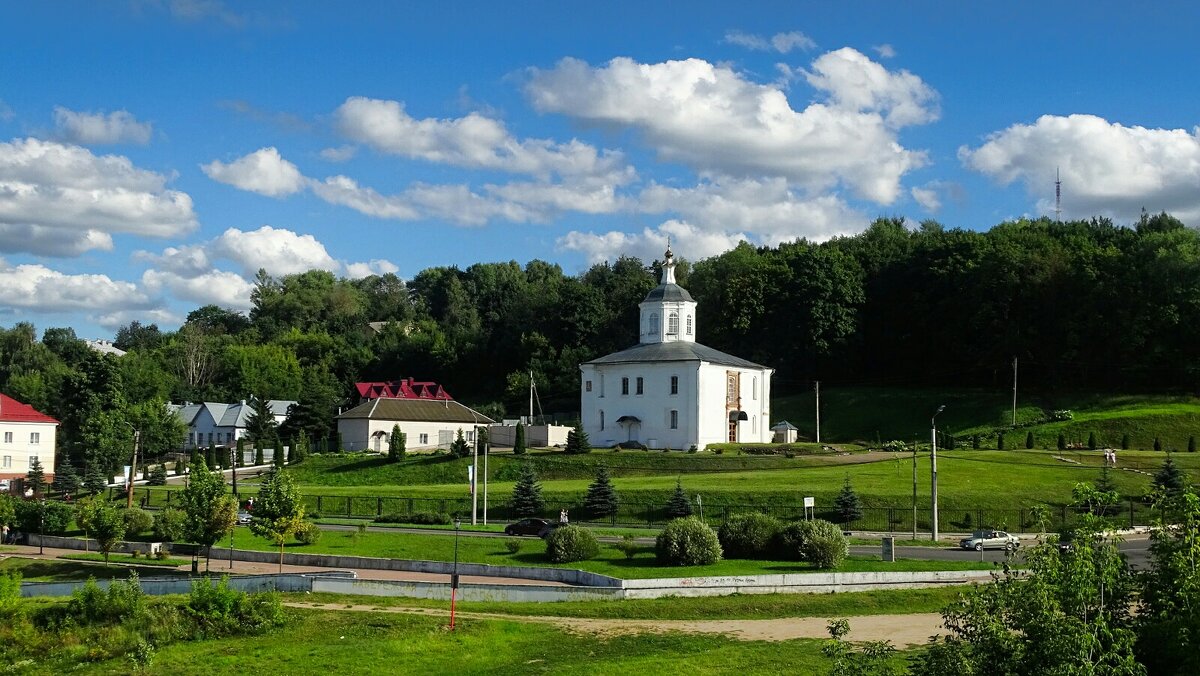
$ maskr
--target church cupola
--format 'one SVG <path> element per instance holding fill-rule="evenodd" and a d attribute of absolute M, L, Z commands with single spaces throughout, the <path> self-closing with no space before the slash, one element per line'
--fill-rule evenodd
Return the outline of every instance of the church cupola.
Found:
<path fill-rule="evenodd" d="M 675 280 L 675 261 L 668 241 L 667 249 L 664 255 L 660 285 L 650 291 L 640 305 L 640 319 L 639 342 L 643 344 L 680 341 L 696 342 L 696 303 L 686 289 L 678 285 Z"/>

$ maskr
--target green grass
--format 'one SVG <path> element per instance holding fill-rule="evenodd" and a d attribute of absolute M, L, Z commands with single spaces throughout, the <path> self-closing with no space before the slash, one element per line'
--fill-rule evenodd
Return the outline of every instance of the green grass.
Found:
<path fill-rule="evenodd" d="M 342 525 L 357 526 L 365 524 L 372 528 L 418 529 L 425 530 L 435 530 L 451 532 L 455 530 L 454 525 L 435 524 L 435 525 L 395 523 L 377 523 L 367 518 L 322 518 L 313 520 L 317 523 L 328 525 Z M 632 535 L 636 537 L 654 537 L 660 529 L 654 528 L 595 527 L 590 529 L 595 535 L 600 536 L 622 537 L 626 535 Z M 506 525 L 506 521 L 483 524 L 469 525 L 469 518 L 459 526 L 462 532 L 502 533 Z"/>
<path fill-rule="evenodd" d="M 110 554 L 109 563 L 131 564 L 144 566 L 173 568 L 189 564 L 189 560 L 166 558 L 168 559 L 158 559 L 143 556 L 135 557 L 123 554 Z M 85 553 L 81 554 L 68 554 L 57 557 L 62 559 L 97 562 L 105 562 L 104 555 L 100 553 Z"/>
<path fill-rule="evenodd" d="M 16 558 L 8 558 L 0 561 L 0 572 L 9 571 L 17 571 L 21 573 L 24 581 L 35 582 L 51 582 L 84 580 L 91 576 L 100 579 L 126 578 L 134 571 L 144 576 L 160 576 L 173 575 L 175 571 L 133 566 L 115 566 L 107 567 L 102 564 L 94 564 L 90 562 Z"/>
<path fill-rule="evenodd" d="M 784 664 L 788 673 L 822 673 L 830 668 L 816 639 L 779 642 L 742 641 L 715 635 L 655 634 L 609 637 L 574 633 L 556 627 L 501 620 L 461 620 L 456 632 L 447 632 L 445 619 L 401 614 L 293 610 L 295 620 L 287 627 L 263 636 L 175 643 L 158 651 L 151 671 L 174 674 L 248 673 L 301 674 L 556 674 L 560 675 L 643 674 L 666 670 L 691 674 L 778 674 Z M 116 660 L 80 667 L 80 673 L 129 673 L 128 662 Z M 898 654 L 897 665 L 905 658 Z"/>
<path fill-rule="evenodd" d="M 509 554 L 502 539 L 458 537 L 458 561 L 503 566 L 569 567 L 627 579 L 818 572 L 805 562 L 729 559 L 708 566 L 674 567 L 657 565 L 652 547 L 646 547 L 630 560 L 612 545 L 602 544 L 599 556 L 595 559 L 567 564 L 553 564 L 545 558 L 545 543 L 539 539 L 523 539 L 521 552 Z M 360 534 L 349 532 L 326 532 L 315 545 L 287 544 L 284 551 L 435 561 L 453 561 L 455 538 L 447 536 L 372 532 Z M 892 564 L 873 557 L 849 557 L 839 572 L 961 570 L 993 569 L 993 564 L 973 561 L 953 561 L 898 560 Z M 235 546 L 239 548 L 278 552 L 278 547 L 242 528 L 235 534 Z"/>
<path fill-rule="evenodd" d="M 768 619 L 792 617 L 847 617 L 888 614 L 936 613 L 957 600 L 962 590 L 959 586 L 926 589 L 888 590 L 826 594 L 790 594 L 736 595 L 698 598 L 684 597 L 638 600 L 537 603 L 463 602 L 457 606 L 464 612 L 560 617 L 628 619 L 697 620 L 728 619 Z M 286 600 L 302 603 L 368 604 L 377 607 L 447 608 L 446 601 L 395 597 L 373 597 L 368 600 L 361 596 L 338 594 L 286 594 Z"/>

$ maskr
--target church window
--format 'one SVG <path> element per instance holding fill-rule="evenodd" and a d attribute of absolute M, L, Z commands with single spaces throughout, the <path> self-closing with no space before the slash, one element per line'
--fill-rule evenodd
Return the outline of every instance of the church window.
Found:
<path fill-rule="evenodd" d="M 670 410 L 670 429 L 678 429 L 678 410 Z"/>
<path fill-rule="evenodd" d="M 629 377 L 622 377 L 621 384 L 622 382 L 621 389 L 621 395 L 629 395 Z"/>
<path fill-rule="evenodd" d="M 592 382 L 591 380 L 587 380 L 586 382 L 585 380 L 585 391 L 587 392 L 591 392 L 592 390 Z"/>
<path fill-rule="evenodd" d="M 758 378 L 753 376 L 752 381 L 752 398 L 757 401 L 758 398 Z"/>
<path fill-rule="evenodd" d="M 693 331 L 693 317 L 689 313 L 686 320 L 686 331 L 687 335 L 692 335 Z"/>
<path fill-rule="evenodd" d="M 752 416 L 751 423 L 752 421 L 752 433 L 757 433 L 757 416 Z"/>
<path fill-rule="evenodd" d="M 678 335 L 679 331 L 679 320 L 678 313 L 672 311 L 668 316 L 667 335 Z"/>
<path fill-rule="evenodd" d="M 644 382 L 643 377 L 636 377 L 636 395 L 644 395 Z"/>
<path fill-rule="evenodd" d="M 603 398 L 605 395 L 604 379 L 604 375 L 602 373 L 599 377 L 599 397 Z"/>
<path fill-rule="evenodd" d="M 727 406 L 737 406 L 739 397 L 738 390 L 738 377 L 736 372 L 729 372 L 727 375 Z"/>
<path fill-rule="evenodd" d="M 649 335 L 657 335 L 659 332 L 659 318 L 657 313 L 652 313 L 649 318 Z"/>
<path fill-rule="evenodd" d="M 600 409 L 599 414 L 600 426 L 600 430 L 605 430 L 605 420 L 604 411 Z"/>
<path fill-rule="evenodd" d="M 672 375 L 670 381 L 670 395 L 677 395 L 678 391 L 679 377 Z"/>

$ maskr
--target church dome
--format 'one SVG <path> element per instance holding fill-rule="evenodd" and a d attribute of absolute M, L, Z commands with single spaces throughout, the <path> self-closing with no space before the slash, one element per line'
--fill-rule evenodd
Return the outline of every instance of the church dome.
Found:
<path fill-rule="evenodd" d="M 676 302 L 681 301 L 694 302 L 693 298 L 687 290 L 677 284 L 671 283 L 664 283 L 653 289 L 648 293 L 643 302 Z"/>

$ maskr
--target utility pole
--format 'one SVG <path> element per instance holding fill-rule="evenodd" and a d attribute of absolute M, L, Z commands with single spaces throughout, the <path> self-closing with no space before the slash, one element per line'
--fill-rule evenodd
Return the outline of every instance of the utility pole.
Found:
<path fill-rule="evenodd" d="M 931 419 L 932 436 L 931 459 L 932 517 L 931 524 L 931 530 L 932 540 L 936 542 L 938 539 L 938 503 L 937 480 L 937 468 L 936 461 L 937 439 L 936 416 L 944 410 L 945 406 L 941 404 Z"/>
<path fill-rule="evenodd" d="M 915 541 L 917 537 L 917 444 L 915 440 L 913 443 L 912 468 L 912 477 L 913 483 L 912 500 L 913 522 L 913 540 Z"/>
<path fill-rule="evenodd" d="M 483 524 L 486 526 L 488 522 L 487 512 L 488 502 L 488 460 L 490 441 L 490 433 L 484 444 L 484 463 L 483 486 L 484 493 L 483 496 Z M 477 441 L 478 439 L 478 431 L 477 433 Z"/>
<path fill-rule="evenodd" d="M 134 480 L 136 476 L 138 450 L 140 438 L 140 432 L 135 429 L 134 432 L 132 461 L 127 484 L 127 509 L 133 507 L 133 492 Z"/>
<path fill-rule="evenodd" d="M 1015 429 L 1017 422 L 1016 416 L 1017 398 L 1017 386 L 1018 364 L 1018 358 L 1014 355 L 1013 362 L 1013 387 L 1012 410 L 1012 425 Z"/>
<path fill-rule="evenodd" d="M 472 449 L 473 461 L 471 479 L 472 509 L 472 517 L 471 521 L 472 525 L 477 525 L 478 493 L 478 444 L 472 443 Z"/>
<path fill-rule="evenodd" d="M 534 387 L 533 372 L 531 368 L 529 374 L 530 378 L 529 401 L 529 425 L 533 425 L 533 411 Z"/>
<path fill-rule="evenodd" d="M 815 408 L 816 418 L 816 443 L 821 443 L 820 428 L 820 381 L 815 381 L 815 396 L 816 404 Z"/>

